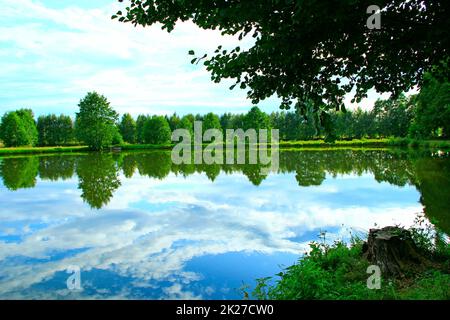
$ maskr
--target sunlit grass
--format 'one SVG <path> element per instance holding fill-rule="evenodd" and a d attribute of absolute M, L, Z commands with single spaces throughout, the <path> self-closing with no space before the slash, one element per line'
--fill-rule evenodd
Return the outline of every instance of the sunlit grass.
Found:
<path fill-rule="evenodd" d="M 358 148 L 362 147 L 367 148 L 402 147 L 429 149 L 441 149 L 446 150 L 450 149 L 450 140 L 416 140 L 408 138 L 382 138 L 378 139 L 364 139 L 342 140 L 338 140 L 332 143 L 319 140 L 280 141 L 278 145 L 282 149 L 305 149 L 324 148 L 328 149 L 339 148 Z M 25 147 L 5 148 L 0 142 L 0 155 L 27 154 L 50 153 L 78 152 L 83 151 L 89 151 L 88 147 L 84 146 L 69 146 L 47 147 Z M 159 145 L 147 144 L 123 144 L 120 146 L 121 150 L 170 150 L 175 144 L 170 144 Z M 210 144 L 204 143 L 205 147 Z M 104 150 L 108 151 L 109 147 Z"/>
<path fill-rule="evenodd" d="M 47 153 L 55 153 L 87 151 L 89 147 L 83 146 L 68 146 L 66 147 L 26 147 L 4 148 L 0 148 L 0 155 L 26 154 Z"/>

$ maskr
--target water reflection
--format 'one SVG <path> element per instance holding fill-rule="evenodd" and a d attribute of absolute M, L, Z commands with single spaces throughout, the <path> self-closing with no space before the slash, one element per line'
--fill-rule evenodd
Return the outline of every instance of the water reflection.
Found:
<path fill-rule="evenodd" d="M 203 173 L 212 182 L 223 172 L 229 174 L 238 172 L 244 174 L 253 185 L 259 186 L 268 176 L 261 174 L 261 165 L 176 165 L 171 162 L 170 152 L 162 151 L 112 154 L 106 153 L 96 153 L 74 156 L 35 156 L 4 158 L 0 163 L 0 176 L 8 189 L 14 191 L 24 188 L 34 188 L 38 176 L 44 180 L 56 181 L 69 179 L 76 174 L 79 180 L 79 188 L 82 192 L 81 197 L 94 209 L 99 209 L 108 204 L 121 183 L 119 177 L 120 172 L 130 180 L 137 171 L 139 175 L 162 180 L 169 176 L 171 172 L 186 178 L 196 173 Z M 397 186 L 414 185 L 422 195 L 421 200 L 427 214 L 439 224 L 446 232 L 450 232 L 450 226 L 447 215 L 450 211 L 450 188 L 450 162 L 447 155 L 432 159 L 429 153 L 417 152 L 370 150 L 360 151 L 340 150 L 338 151 L 285 151 L 280 153 L 280 167 L 277 173 L 295 173 L 295 177 L 300 187 L 320 186 L 329 174 L 334 177 L 345 174 L 361 175 L 365 173 L 373 174 L 376 181 L 385 182 Z"/>
<path fill-rule="evenodd" d="M 261 165 L 176 165 L 171 162 L 170 152 L 160 151 L 125 153 L 118 154 L 96 153 L 74 156 L 36 156 L 5 158 L 0 162 L 0 176 L 8 189 L 13 191 L 23 188 L 32 188 L 36 186 L 36 178 L 53 181 L 70 179 L 76 174 L 79 180 L 79 187 L 82 192 L 82 198 L 94 209 L 99 209 L 108 204 L 115 191 L 121 184 L 119 177 L 120 171 L 128 180 L 137 172 L 142 176 L 163 180 L 172 173 L 186 178 L 196 173 L 205 174 L 212 183 L 222 172 L 229 174 L 238 172 L 244 174 L 253 185 L 259 186 L 268 176 L 261 174 Z M 368 150 L 362 151 L 341 150 L 337 151 L 305 151 L 301 152 L 289 151 L 280 152 L 280 169 L 275 173 L 294 173 L 299 186 L 304 187 L 321 185 L 328 174 L 332 176 L 351 174 L 361 175 L 365 173 L 373 174 L 376 181 L 389 183 L 396 186 L 415 185 L 423 193 L 442 200 L 450 198 L 448 188 L 442 186 L 449 185 L 450 162 L 447 157 L 432 158 L 428 153 L 397 151 Z M 435 201 L 431 203 L 442 205 L 448 204 L 448 201 Z M 433 191 L 429 192 L 430 187 Z"/>
<path fill-rule="evenodd" d="M 115 190 L 121 185 L 118 175 L 119 168 L 115 160 L 108 154 L 98 153 L 94 153 L 87 156 L 79 157 L 76 162 L 76 172 L 79 179 L 79 187 L 82 191 L 81 197 L 93 208 L 99 209 L 108 204 L 113 195 Z"/>
<path fill-rule="evenodd" d="M 242 296 L 235 289 L 245 281 L 277 273 L 280 264 L 290 265 L 304 251 L 308 242 L 315 239 L 320 230 L 328 230 L 331 239 L 345 236 L 347 227 L 369 228 L 375 223 L 408 223 L 424 208 L 426 215 L 449 233 L 450 166 L 448 157 L 433 158 L 429 154 L 374 150 L 280 152 L 280 170 L 263 176 L 259 165 L 172 165 L 169 152 L 139 152 L 4 158 L 0 160 L 0 174 L 4 187 L 0 187 L 0 298 L 145 298 L 150 299 L 173 298 L 238 298 Z M 83 292 L 70 292 L 65 288 L 66 270 L 71 264 L 82 268 Z"/>

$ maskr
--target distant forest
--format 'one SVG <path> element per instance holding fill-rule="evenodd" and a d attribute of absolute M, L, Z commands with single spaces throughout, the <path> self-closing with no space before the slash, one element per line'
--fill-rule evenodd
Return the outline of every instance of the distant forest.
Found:
<path fill-rule="evenodd" d="M 231 129 L 280 129 L 280 140 L 287 141 L 321 139 L 349 139 L 399 137 L 410 137 L 418 139 L 450 138 L 450 86 L 449 82 L 441 83 L 430 77 L 419 94 L 410 96 L 400 95 L 397 99 L 377 100 L 372 110 L 366 111 L 361 109 L 333 112 L 329 113 L 332 124 L 332 131 L 328 132 L 319 125 L 320 121 L 312 116 L 303 116 L 296 112 L 282 111 L 268 114 L 255 107 L 245 114 L 235 114 L 227 113 L 220 115 L 209 113 L 205 115 L 188 114 L 181 117 L 176 114 L 169 116 L 158 116 L 140 115 L 135 119 L 129 114 L 124 114 L 121 119 L 110 106 L 106 98 L 96 93 L 89 93 L 80 103 L 80 110 L 74 122 L 70 116 L 53 114 L 34 118 L 33 110 L 25 109 L 4 113 L 0 125 L 0 138 L 6 147 L 28 146 L 56 146 L 86 144 L 99 147 L 126 143 L 133 144 L 170 144 L 172 130 L 182 128 L 192 131 L 194 121 L 203 121 L 203 130 L 214 128 L 222 130 Z M 103 137 L 98 141 L 92 141 L 99 137 Z"/>

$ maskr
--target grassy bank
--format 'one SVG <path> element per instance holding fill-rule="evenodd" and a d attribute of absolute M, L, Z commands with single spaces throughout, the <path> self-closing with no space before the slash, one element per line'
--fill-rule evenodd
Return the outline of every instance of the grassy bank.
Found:
<path fill-rule="evenodd" d="M 450 150 L 450 140 L 419 140 L 407 138 L 391 138 L 387 140 L 387 146 L 394 146 L 414 148 L 433 149 L 437 149 Z"/>
<path fill-rule="evenodd" d="M 281 141 L 278 146 L 282 149 L 289 149 L 336 148 L 371 148 L 394 147 L 406 147 L 413 148 L 450 150 L 450 140 L 414 140 L 407 138 L 384 138 L 382 139 L 365 139 L 341 140 L 330 143 L 320 140 L 292 141 Z M 4 148 L 0 146 L 0 155 L 30 154 L 53 153 L 80 152 L 89 151 L 88 147 L 84 146 L 43 147 L 28 147 Z M 137 150 L 170 150 L 175 144 L 154 145 L 150 144 L 124 144 L 120 146 L 122 150 L 126 151 Z M 204 144 L 206 147 L 208 144 Z"/>
<path fill-rule="evenodd" d="M 126 151 L 131 150 L 170 150 L 173 148 L 174 144 L 155 145 L 149 144 L 125 144 L 121 146 L 121 149 Z"/>
<path fill-rule="evenodd" d="M 353 140 L 338 140 L 333 143 L 326 142 L 323 140 L 316 140 L 294 141 L 281 141 L 279 144 L 280 148 L 301 148 L 324 147 L 384 147 L 388 146 L 389 139 L 355 139 Z"/>
<path fill-rule="evenodd" d="M 310 244 L 311 248 L 310 253 L 306 255 L 296 264 L 278 274 L 278 280 L 274 282 L 269 278 L 259 279 L 258 284 L 253 293 L 256 298 L 263 300 L 267 299 L 282 300 L 309 300 L 313 299 L 326 300 L 409 299 L 422 299 L 445 300 L 450 299 L 450 276 L 449 272 L 450 262 L 450 247 L 441 239 L 438 245 L 427 239 L 419 232 L 414 231 L 420 241 L 415 241 L 433 261 L 433 267 L 419 274 L 415 273 L 407 274 L 401 278 L 381 279 L 381 289 L 367 289 L 367 279 L 371 275 L 367 273 L 369 262 L 362 256 L 363 241 L 356 239 L 349 246 L 342 242 L 338 242 L 330 246 L 315 242 Z"/>
<path fill-rule="evenodd" d="M 6 148 L 0 148 L 0 156 L 3 155 L 29 154 L 55 153 L 66 153 L 75 152 L 88 151 L 88 148 L 85 146 L 68 146 L 66 147 L 28 147 Z"/>

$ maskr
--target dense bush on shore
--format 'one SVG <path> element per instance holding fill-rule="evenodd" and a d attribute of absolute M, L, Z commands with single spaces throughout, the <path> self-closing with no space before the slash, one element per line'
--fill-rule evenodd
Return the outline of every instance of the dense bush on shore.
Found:
<path fill-rule="evenodd" d="M 338 241 L 331 245 L 324 243 L 314 242 L 310 244 L 310 252 L 300 259 L 298 263 L 287 268 L 278 274 L 278 279 L 274 283 L 270 277 L 257 280 L 257 285 L 253 292 L 253 296 L 259 299 L 292 300 L 309 300 L 313 299 L 324 300 L 411 299 L 421 299 L 446 300 L 450 299 L 450 268 L 450 246 L 445 240 L 445 235 L 439 231 L 435 232 L 428 229 L 414 227 L 409 230 L 416 244 L 432 263 L 432 267 L 420 272 L 411 272 L 398 277 L 381 276 L 381 285 L 379 289 L 368 288 L 367 280 L 370 275 L 367 271 L 370 264 L 363 256 L 363 247 L 364 241 L 358 238 L 353 238 L 349 246 L 342 241 Z"/>

